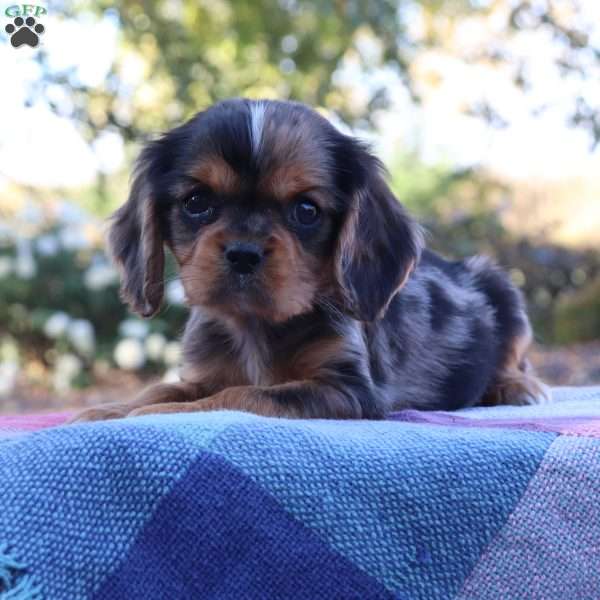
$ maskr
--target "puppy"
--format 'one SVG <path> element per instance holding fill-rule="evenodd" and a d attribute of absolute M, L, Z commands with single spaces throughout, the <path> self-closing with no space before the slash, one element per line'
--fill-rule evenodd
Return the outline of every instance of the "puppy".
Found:
<path fill-rule="evenodd" d="M 526 404 L 546 398 L 545 388 L 531 373 L 525 354 L 531 340 L 531 329 L 521 296 L 504 273 L 483 257 L 450 262 L 425 249 L 422 232 L 385 184 L 382 165 L 361 142 L 339 132 L 322 116 L 299 103 L 234 99 L 216 105 L 146 146 L 137 163 L 129 200 L 115 213 L 109 236 L 110 249 L 122 272 L 122 295 L 134 311 L 147 318 L 155 314 L 161 305 L 165 246 L 175 256 L 191 313 L 183 337 L 181 384 L 152 386 L 132 403 L 89 409 L 75 420 L 95 420 L 131 415 L 192 411 L 239 410 L 270 416 L 303 418 L 382 419 L 389 411 L 406 408 L 451 410 L 479 404 Z"/>

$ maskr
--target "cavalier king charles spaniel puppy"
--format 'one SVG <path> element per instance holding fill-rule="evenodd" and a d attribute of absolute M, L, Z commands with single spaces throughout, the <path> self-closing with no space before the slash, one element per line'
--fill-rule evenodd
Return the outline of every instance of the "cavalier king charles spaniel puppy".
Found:
<path fill-rule="evenodd" d="M 122 297 L 136 313 L 151 318 L 162 304 L 165 246 L 175 256 L 191 314 L 183 335 L 183 360 L 180 383 L 153 385 L 132 402 L 89 409 L 75 418 L 75 422 L 156 413 L 226 410 L 240 410 L 268 416 L 301 418 L 382 419 L 391 411 L 406 408 L 448 410 L 484 404 L 526 404 L 546 399 L 545 387 L 535 378 L 525 357 L 532 335 L 521 295 L 502 271 L 481 256 L 451 262 L 424 248 L 422 231 L 386 185 L 382 164 L 363 143 L 340 132 L 318 113 L 297 102 L 235 99 L 219 103 L 147 145 L 138 159 L 129 200 L 115 213 L 109 235 L 110 250 L 122 273 Z"/>

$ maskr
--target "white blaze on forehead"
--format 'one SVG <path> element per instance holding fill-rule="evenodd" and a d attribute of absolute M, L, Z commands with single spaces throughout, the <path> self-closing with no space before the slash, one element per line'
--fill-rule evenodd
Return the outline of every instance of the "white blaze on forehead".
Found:
<path fill-rule="evenodd" d="M 252 150 L 255 157 L 259 154 L 263 133 L 266 105 L 264 102 L 253 102 L 250 107 L 250 131 Z"/>

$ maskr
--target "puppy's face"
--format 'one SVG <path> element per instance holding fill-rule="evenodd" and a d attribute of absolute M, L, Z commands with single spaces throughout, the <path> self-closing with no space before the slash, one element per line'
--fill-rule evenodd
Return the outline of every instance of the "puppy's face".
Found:
<path fill-rule="evenodd" d="M 114 254 L 124 271 L 123 294 L 136 310 L 146 315 L 156 312 L 162 293 L 162 245 L 166 242 L 178 261 L 188 303 L 230 316 L 254 316 L 277 323 L 311 310 L 318 302 L 339 301 L 358 318 L 375 319 L 407 276 L 419 255 L 419 233 L 382 181 L 377 163 L 358 142 L 339 133 L 323 117 L 296 103 L 236 100 L 217 105 L 146 147 L 139 160 L 130 200 L 117 212 L 110 239 Z"/>
<path fill-rule="evenodd" d="M 336 204 L 336 189 L 318 118 L 310 119 L 275 105 L 256 103 L 237 110 L 225 109 L 214 115 L 204 115 L 187 126 L 194 143 L 181 146 L 181 157 L 174 166 L 168 186 L 161 198 L 165 206 L 164 217 L 168 223 L 166 239 L 179 263 L 188 302 L 233 315 L 255 315 L 273 322 L 280 322 L 310 310 L 331 279 L 334 237 L 341 217 L 341 207 Z"/>

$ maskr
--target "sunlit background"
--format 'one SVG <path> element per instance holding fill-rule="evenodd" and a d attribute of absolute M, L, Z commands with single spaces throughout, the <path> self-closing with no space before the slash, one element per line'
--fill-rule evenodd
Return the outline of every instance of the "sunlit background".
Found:
<path fill-rule="evenodd" d="M 128 174 L 141 143 L 218 100 L 233 96 L 293 98 L 317 107 L 340 127 L 369 141 L 387 164 L 393 189 L 428 228 L 430 246 L 457 257 L 480 251 L 494 255 L 527 296 L 538 342 L 533 359 L 544 377 L 554 383 L 582 384 L 600 381 L 600 4 L 597 0 L 439 0 L 421 1 L 181 0 L 106 2 L 51 2 L 39 20 L 46 27 L 37 48 L 11 46 L 3 27 L 12 21 L 1 5 L 0 92 L 0 412 L 21 412 L 87 404 L 130 396 L 148 379 L 177 377 L 178 339 L 186 314 L 178 281 L 169 282 L 164 310 L 149 323 L 131 316 L 118 300 L 117 275 L 105 257 L 102 240 L 105 217 L 126 198 Z"/>

